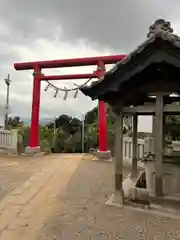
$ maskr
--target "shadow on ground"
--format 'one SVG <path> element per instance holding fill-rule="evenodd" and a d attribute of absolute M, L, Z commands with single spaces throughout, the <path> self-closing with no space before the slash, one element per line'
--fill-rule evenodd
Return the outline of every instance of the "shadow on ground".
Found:
<path fill-rule="evenodd" d="M 154 239 L 163 240 L 180 239 L 179 221 L 146 214 L 142 212 L 137 212 L 132 210 L 122 209 L 118 209 L 114 207 L 108 207 L 105 202 L 113 192 L 113 165 L 109 163 L 97 163 L 89 161 L 81 161 L 73 175 L 65 191 L 59 193 L 57 201 L 60 204 L 55 214 L 44 223 L 44 226 L 38 239 L 48 240 L 57 239 L 66 240 L 77 239 L 84 240 L 88 239 L 97 240 L 112 239 L 110 240 L 121 239 L 135 240 L 144 239 Z M 124 167 L 124 177 L 129 171 L 131 167 Z M 59 184 L 63 180 L 59 175 Z M 69 161 L 67 158 L 61 161 Z"/>

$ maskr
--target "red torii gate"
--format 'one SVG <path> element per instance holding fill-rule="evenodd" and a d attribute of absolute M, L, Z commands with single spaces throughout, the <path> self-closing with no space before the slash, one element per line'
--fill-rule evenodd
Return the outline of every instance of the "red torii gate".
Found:
<path fill-rule="evenodd" d="M 105 56 L 82 58 L 66 59 L 43 61 L 16 63 L 14 65 L 15 70 L 34 70 L 33 92 L 32 107 L 31 123 L 30 136 L 29 148 L 33 151 L 37 151 L 38 147 L 39 137 L 38 138 L 39 121 L 40 99 L 41 81 L 54 80 L 69 80 L 93 78 L 100 78 L 104 76 L 105 70 L 105 64 L 113 64 L 118 62 L 122 60 L 126 55 L 113 55 L 111 56 Z M 82 74 L 58 75 L 52 75 L 46 76 L 40 72 L 41 70 L 47 68 L 71 67 L 87 66 L 91 65 L 96 65 L 97 69 L 94 73 Z M 104 152 L 108 151 L 107 140 L 107 134 L 106 111 L 106 106 L 104 102 L 100 101 L 98 107 L 98 113 L 99 111 L 98 119 L 99 141 L 99 148 L 100 152 Z"/>

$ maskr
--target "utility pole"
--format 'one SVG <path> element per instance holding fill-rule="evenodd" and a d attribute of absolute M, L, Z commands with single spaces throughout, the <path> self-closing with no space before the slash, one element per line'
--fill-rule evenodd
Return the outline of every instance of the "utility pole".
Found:
<path fill-rule="evenodd" d="M 10 82 L 11 82 L 10 78 L 10 74 L 9 73 L 6 79 L 4 79 L 4 80 L 7 86 L 6 102 L 5 109 L 5 117 L 4 122 L 5 120 L 4 125 L 4 127 L 7 131 L 8 129 L 8 120 L 9 106 L 9 94 Z"/>

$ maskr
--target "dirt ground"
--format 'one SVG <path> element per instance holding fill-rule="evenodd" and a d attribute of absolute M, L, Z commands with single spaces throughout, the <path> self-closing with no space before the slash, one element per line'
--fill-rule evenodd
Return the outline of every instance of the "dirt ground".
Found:
<path fill-rule="evenodd" d="M 25 158 L 19 157 L 21 158 L 12 157 L 8 157 L 0 156 L 0 200 L 7 194 L 14 190 L 16 188 L 24 182 L 31 176 L 36 172 L 43 168 L 44 162 L 42 159 L 38 159 L 38 162 L 36 159 L 30 158 Z"/>
<path fill-rule="evenodd" d="M 105 239 L 114 240 L 118 239 L 139 240 L 143 239 L 152 240 L 150 239 L 167 240 L 180 239 L 180 221 L 168 218 L 156 216 L 128 209 L 119 209 L 105 205 L 105 201 L 110 197 L 113 192 L 113 167 L 111 163 L 97 163 L 82 159 L 80 155 L 52 155 L 40 158 L 0 158 L 0 178 L 1 182 L 0 191 L 0 240 L 50 240 L 57 239 L 68 240 L 75 239 L 84 240 L 88 239 L 97 240 Z M 129 171 L 129 167 L 124 167 L 124 176 Z"/>

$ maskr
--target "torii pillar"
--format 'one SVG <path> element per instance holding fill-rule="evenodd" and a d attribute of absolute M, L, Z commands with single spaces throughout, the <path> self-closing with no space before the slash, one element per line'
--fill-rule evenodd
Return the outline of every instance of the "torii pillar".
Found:
<path fill-rule="evenodd" d="M 103 160 L 109 159 L 111 156 L 110 151 L 108 151 L 107 134 L 107 124 L 106 109 L 106 105 L 104 101 L 99 101 L 98 104 L 98 124 L 99 142 L 99 147 L 98 154 L 100 159 Z M 105 71 L 106 71 L 104 62 L 103 61 L 99 61 L 98 64 L 97 72 L 98 72 L 99 78 L 100 80 L 103 76 L 104 78 Z"/>
<path fill-rule="evenodd" d="M 40 152 L 39 139 L 39 121 L 40 103 L 41 84 L 41 77 L 40 79 L 41 71 L 41 70 L 38 65 L 35 65 L 34 67 L 33 80 L 33 89 L 32 104 L 31 121 L 30 136 L 29 145 L 26 149 L 26 153 L 33 153 Z"/>

